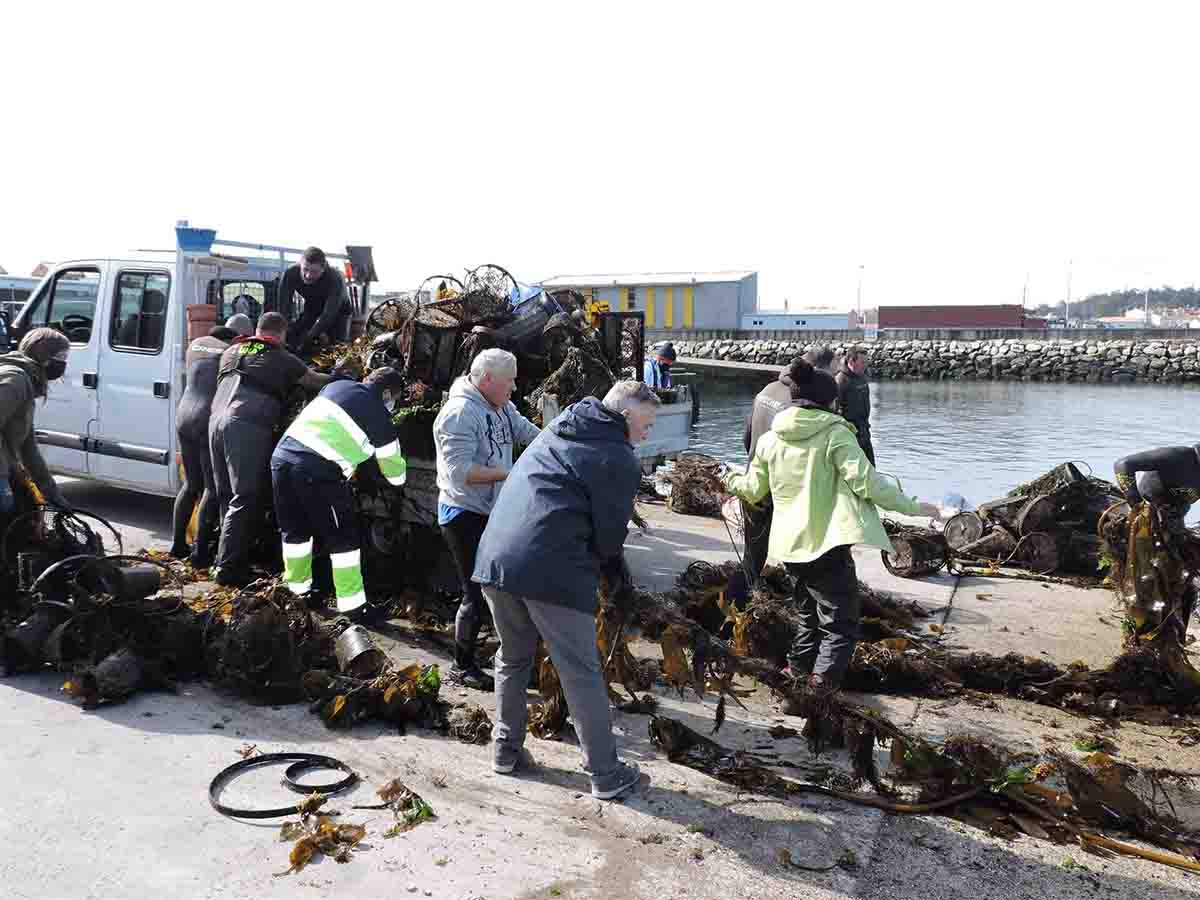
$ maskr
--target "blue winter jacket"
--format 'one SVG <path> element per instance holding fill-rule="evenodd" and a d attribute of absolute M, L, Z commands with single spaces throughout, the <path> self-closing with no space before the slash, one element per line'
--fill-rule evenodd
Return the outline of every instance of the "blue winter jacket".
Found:
<path fill-rule="evenodd" d="M 494 506 L 478 550 L 473 580 L 509 593 L 594 614 L 600 565 L 613 562 L 622 552 L 640 480 L 640 466 L 629 442 L 625 419 L 592 397 L 569 406 L 535 439 L 515 463 Z"/>

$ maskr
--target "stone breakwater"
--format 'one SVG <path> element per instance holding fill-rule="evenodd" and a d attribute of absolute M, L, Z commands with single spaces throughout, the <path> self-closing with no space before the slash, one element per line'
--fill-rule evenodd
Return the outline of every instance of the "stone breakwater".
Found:
<path fill-rule="evenodd" d="M 1135 341 L 1131 340 L 1028 341 L 1019 338 L 975 341 L 885 341 L 829 344 L 839 356 L 854 345 L 868 350 L 871 376 L 878 379 L 975 379 L 1067 382 L 1160 383 L 1200 382 L 1200 340 Z M 679 357 L 753 363 L 781 366 L 816 345 L 803 342 L 716 339 L 701 343 L 673 342 Z"/>

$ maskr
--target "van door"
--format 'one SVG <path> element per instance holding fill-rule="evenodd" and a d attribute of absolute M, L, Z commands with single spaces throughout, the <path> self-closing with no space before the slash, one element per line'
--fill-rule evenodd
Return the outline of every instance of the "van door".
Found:
<path fill-rule="evenodd" d="M 157 494 L 173 494 L 170 462 L 172 455 L 176 398 L 172 398 L 172 355 L 169 349 L 173 331 L 169 312 L 172 278 L 168 269 L 117 263 L 111 277 L 111 304 L 102 326 L 103 338 L 99 345 L 99 417 L 92 429 L 89 447 L 93 475 L 109 483 Z"/>
<path fill-rule="evenodd" d="M 22 334 L 35 327 L 50 327 L 66 334 L 71 343 L 67 372 L 64 378 L 49 385 L 45 404 L 39 401 L 35 407 L 35 432 L 48 466 L 57 473 L 80 475 L 88 474 L 87 440 L 90 427 L 98 415 L 97 370 L 100 329 L 95 326 L 105 269 L 98 264 L 67 264 L 52 275 L 18 316 L 13 331 Z"/>

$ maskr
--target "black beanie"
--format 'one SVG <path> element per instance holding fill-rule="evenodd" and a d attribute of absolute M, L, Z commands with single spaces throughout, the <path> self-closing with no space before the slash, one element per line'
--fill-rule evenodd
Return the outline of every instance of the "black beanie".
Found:
<path fill-rule="evenodd" d="M 827 406 L 837 397 L 837 387 L 835 379 L 825 371 L 816 369 L 801 357 L 791 360 L 786 373 L 779 379 L 790 387 L 793 399 L 809 401 L 820 406 Z"/>

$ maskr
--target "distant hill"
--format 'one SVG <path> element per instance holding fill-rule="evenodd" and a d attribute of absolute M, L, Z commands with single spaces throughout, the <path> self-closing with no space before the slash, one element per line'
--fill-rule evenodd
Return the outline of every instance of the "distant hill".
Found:
<path fill-rule="evenodd" d="M 1135 306 L 1140 307 L 1145 303 L 1145 291 L 1132 289 L 1091 295 L 1071 303 L 1070 312 L 1072 319 L 1086 319 L 1121 315 L 1128 309 Z M 1169 307 L 1200 308 L 1200 290 L 1193 287 L 1183 288 L 1161 287 L 1149 291 L 1150 308 Z M 1065 316 L 1065 301 L 1057 304 L 1044 304 L 1036 308 L 1037 315 Z"/>

